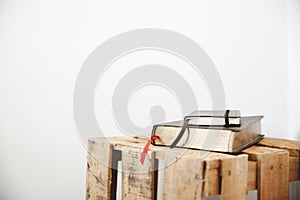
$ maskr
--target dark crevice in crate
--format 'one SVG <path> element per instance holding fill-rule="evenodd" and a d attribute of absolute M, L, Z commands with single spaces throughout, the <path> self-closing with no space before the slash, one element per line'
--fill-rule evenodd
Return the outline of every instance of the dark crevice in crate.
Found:
<path fill-rule="evenodd" d="M 157 197 L 158 193 L 157 195 L 158 187 L 158 171 L 159 161 L 158 159 L 154 159 L 154 164 L 153 179 L 153 185 L 154 189 L 153 193 L 154 191 L 153 198 L 155 200 L 157 200 Z"/>
<path fill-rule="evenodd" d="M 219 192 L 217 193 L 221 194 L 222 192 L 222 166 L 221 168 L 222 164 L 222 162 L 220 159 L 219 161 L 218 175 L 219 177 Z"/>
<path fill-rule="evenodd" d="M 118 169 L 118 162 L 121 161 L 122 153 L 121 151 L 117 150 L 113 150 L 112 153 L 112 171 L 111 182 L 110 199 L 112 200 L 116 200 L 117 198 L 117 189 Z"/>

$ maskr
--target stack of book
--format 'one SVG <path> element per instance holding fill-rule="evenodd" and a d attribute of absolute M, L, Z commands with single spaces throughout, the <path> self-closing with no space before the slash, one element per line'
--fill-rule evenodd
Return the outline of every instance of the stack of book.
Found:
<path fill-rule="evenodd" d="M 256 143 L 263 138 L 261 131 L 261 120 L 264 116 L 255 116 L 241 117 L 239 110 L 213 110 L 211 111 L 196 111 L 185 117 L 184 120 L 155 125 L 152 132 L 151 138 L 154 145 L 160 145 L 174 147 L 179 147 L 197 149 L 213 151 L 233 153 L 237 153 L 250 146 Z"/>

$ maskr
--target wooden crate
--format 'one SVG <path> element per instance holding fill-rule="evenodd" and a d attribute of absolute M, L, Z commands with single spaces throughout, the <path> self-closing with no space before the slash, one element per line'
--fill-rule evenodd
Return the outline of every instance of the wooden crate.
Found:
<path fill-rule="evenodd" d="M 89 140 L 89 150 L 87 168 L 87 185 L 86 200 L 116 199 L 117 181 L 117 167 L 119 160 L 122 164 L 122 184 L 122 200 L 127 199 L 131 200 L 140 199 L 157 199 L 157 190 L 162 190 L 162 199 L 166 200 L 183 199 L 189 200 L 190 199 L 201 200 L 204 196 L 211 197 L 220 194 L 222 199 L 238 200 L 247 199 L 248 191 L 257 189 L 258 199 L 263 200 L 279 199 L 280 200 L 289 199 L 289 182 L 299 180 L 300 176 L 299 170 L 300 142 L 279 139 L 265 138 L 256 145 L 244 150 L 240 155 L 234 155 L 196 150 L 151 146 L 143 166 L 140 162 L 141 153 L 147 140 L 146 138 L 128 138 L 113 137 L 109 138 L 97 138 Z M 159 173 L 163 174 L 162 182 L 160 186 L 158 179 Z M 160 163 L 164 163 L 163 167 L 159 169 Z"/>

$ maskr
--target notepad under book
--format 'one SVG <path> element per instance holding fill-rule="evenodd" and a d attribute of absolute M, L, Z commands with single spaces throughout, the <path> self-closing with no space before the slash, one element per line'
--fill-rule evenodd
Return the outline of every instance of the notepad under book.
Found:
<path fill-rule="evenodd" d="M 263 136 L 261 133 L 261 120 L 264 116 L 257 116 L 241 117 L 239 111 L 233 110 L 228 110 L 226 111 L 195 111 L 190 115 L 185 117 L 184 120 L 155 125 L 153 129 L 151 138 L 159 138 L 159 140 L 154 140 L 151 144 L 158 145 L 206 150 L 222 152 L 236 153 L 258 142 Z"/>

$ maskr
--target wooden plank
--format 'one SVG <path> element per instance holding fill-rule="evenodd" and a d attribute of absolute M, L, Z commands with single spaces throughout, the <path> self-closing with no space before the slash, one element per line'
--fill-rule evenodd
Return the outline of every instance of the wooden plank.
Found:
<path fill-rule="evenodd" d="M 247 186 L 248 182 L 248 156 L 246 155 L 240 155 L 233 158 L 227 159 L 223 159 L 221 162 L 222 185 L 221 188 L 221 200 L 230 200 L 235 199 L 244 200 L 248 199 L 248 190 Z"/>
<path fill-rule="evenodd" d="M 163 192 L 163 199 L 166 200 L 182 199 L 186 199 L 203 200 L 203 162 L 201 152 L 192 150 L 186 151 L 183 155 L 173 150 L 163 151 L 164 155 L 165 163 L 169 163 L 164 167 Z M 179 154 L 180 156 L 176 158 Z"/>
<path fill-rule="evenodd" d="M 290 155 L 289 160 L 289 179 L 290 183 L 292 181 L 300 180 L 300 167 L 299 165 L 300 161 L 299 157 L 291 157 Z"/>
<path fill-rule="evenodd" d="M 257 162 L 253 161 L 248 161 L 248 190 L 256 190 L 257 188 Z M 299 157 L 291 157 L 290 155 L 289 160 L 289 182 L 300 180 L 300 178 Z"/>
<path fill-rule="evenodd" d="M 257 162 L 253 161 L 248 161 L 248 190 L 256 190 L 257 188 Z"/>
<path fill-rule="evenodd" d="M 204 156 L 204 193 L 206 197 L 211 197 L 220 194 L 221 184 L 221 176 L 220 172 L 221 160 L 224 159 L 236 157 L 228 154 L 226 154 L 218 153 L 214 152 L 205 153 L 208 154 Z"/>
<path fill-rule="evenodd" d="M 112 174 L 111 165 L 111 161 L 112 147 L 107 141 L 103 140 L 97 142 L 90 140 L 88 145 L 89 151 L 88 156 L 87 167 L 86 198 L 88 200 L 99 200 L 110 199 L 111 181 Z"/>
<path fill-rule="evenodd" d="M 119 137 L 110 137 L 105 139 L 113 146 L 113 149 L 121 151 L 125 148 L 127 147 L 128 148 L 139 150 L 142 152 L 142 150 L 145 146 L 148 140 L 146 140 L 141 138 L 137 138 Z M 163 148 L 168 148 L 170 147 L 165 147 L 150 145 L 149 150 L 149 152 L 155 151 L 159 151 L 165 149 Z M 101 141 L 101 138 L 95 138 L 95 141 Z"/>
<path fill-rule="evenodd" d="M 263 146 L 275 148 L 284 149 L 288 150 L 290 154 L 290 156 L 296 157 L 300 157 L 300 142 L 298 141 L 289 140 L 276 138 L 272 138 L 264 137 L 258 144 L 258 145 Z"/>
<path fill-rule="evenodd" d="M 250 160 L 257 161 L 258 169 L 258 200 L 277 200 L 288 199 L 289 191 L 289 155 L 288 151 L 284 150 L 270 148 L 266 147 L 253 146 L 243 151 L 243 152 L 248 154 Z"/>
<path fill-rule="evenodd" d="M 220 172 L 219 168 L 214 168 L 210 169 L 205 169 L 204 174 L 204 193 L 206 197 L 211 197 L 220 194 L 220 184 L 221 186 L 220 179 Z"/>
<path fill-rule="evenodd" d="M 156 193 L 155 186 L 157 177 L 153 171 L 155 168 L 155 158 L 166 160 L 172 160 L 172 156 L 185 153 L 183 158 L 179 157 L 179 162 L 172 165 L 167 169 L 164 174 L 171 177 L 163 177 L 175 186 L 164 185 L 163 195 L 164 199 L 182 198 L 181 194 L 186 194 L 187 189 L 191 194 L 191 198 L 202 199 L 202 193 L 209 197 L 222 193 L 221 187 L 223 187 L 221 173 L 223 160 L 236 157 L 233 155 L 211 152 L 195 150 L 178 149 L 176 148 L 171 150 L 176 154 L 168 156 L 169 147 L 150 146 L 149 153 L 142 168 L 139 165 L 140 154 L 148 138 L 138 138 L 112 137 L 110 138 L 97 138 L 89 140 L 89 147 L 87 177 L 87 188 L 86 199 L 90 200 L 97 199 L 109 199 L 113 197 L 114 187 L 112 183 L 113 175 L 113 170 L 109 167 L 114 163 L 112 156 L 115 150 L 130 152 L 129 155 L 125 153 L 122 157 L 124 158 L 123 165 L 129 169 L 124 171 L 122 176 L 127 178 L 127 182 L 122 185 L 130 185 L 123 188 L 123 192 L 127 191 L 127 195 L 138 187 L 139 185 L 129 184 L 129 177 L 144 180 L 148 180 L 148 189 L 146 185 L 136 190 L 143 190 L 141 195 L 134 197 L 129 195 L 128 199 L 153 199 Z M 249 191 L 258 188 L 258 194 L 260 199 L 275 199 L 274 191 L 281 191 L 276 193 L 280 193 L 279 198 L 286 199 L 284 195 L 288 189 L 284 184 L 288 181 L 292 181 L 299 180 L 299 157 L 297 157 L 298 147 L 298 142 L 268 138 L 261 141 L 260 146 L 247 149 L 243 152 L 249 154 L 248 169 L 248 176 L 247 187 Z M 137 172 L 143 170 L 148 172 L 140 176 L 139 173 L 126 173 L 125 171 L 130 172 Z M 184 180 L 171 175 L 186 174 Z M 287 151 L 294 156 L 288 157 L 288 161 L 285 160 Z M 265 191 L 272 191 L 273 196 L 266 196 Z M 274 166 L 280 162 L 282 161 L 280 170 Z M 188 185 L 194 182 L 195 187 L 187 187 L 183 185 Z M 266 167 L 273 163 L 273 169 Z M 129 164 L 124 164 L 125 160 L 128 160 Z M 268 145 L 273 147 L 271 148 L 263 147 Z M 201 160 L 201 164 L 195 164 Z M 187 165 L 183 163 L 191 163 L 191 165 Z M 125 194 L 122 199 L 126 199 Z M 283 190 L 278 189 L 282 186 Z"/>
<path fill-rule="evenodd" d="M 149 150 L 149 156 L 146 157 L 144 165 L 140 165 L 140 158 L 142 150 L 148 140 L 138 138 L 134 139 L 125 137 L 115 137 L 103 138 L 99 137 L 97 138 L 90 139 L 90 151 L 93 150 L 92 154 L 100 157 L 101 162 L 100 162 L 98 158 L 94 168 L 90 169 L 90 165 L 89 167 L 87 175 L 89 182 L 93 179 L 91 174 L 98 174 L 98 178 L 101 183 L 97 182 L 97 184 L 92 182 L 87 184 L 87 199 L 116 199 L 116 194 L 110 193 L 116 191 L 116 178 L 117 170 L 112 168 L 115 163 L 115 169 L 118 161 L 113 158 L 113 152 L 120 152 L 117 157 L 121 156 L 123 160 L 122 163 L 122 182 L 123 199 L 154 199 L 156 189 L 154 184 L 157 184 L 153 181 L 155 178 L 155 171 L 148 169 L 149 166 L 153 167 L 152 159 L 155 149 L 161 149 L 161 147 L 151 146 Z M 135 180 L 139 180 L 135 186 L 133 183 L 134 181 L 129 179 L 130 177 Z M 105 148 L 109 147 L 109 155 L 107 155 Z M 144 181 L 144 186 L 137 185 Z M 109 184 L 103 184 L 106 180 Z M 140 191 L 140 195 L 135 196 L 132 194 L 139 194 Z M 100 163 L 109 163 L 104 165 L 104 166 Z M 108 145 L 104 148 L 102 145 Z M 105 178 L 105 169 L 107 173 Z M 90 155 L 88 160 L 91 160 Z M 151 183 L 150 187 L 148 183 Z M 105 197 L 104 194 L 108 194 Z M 142 171 L 145 173 L 140 173 Z"/>
<path fill-rule="evenodd" d="M 195 150 L 193 151 L 199 152 L 204 162 L 203 163 L 203 168 L 204 166 L 203 172 L 204 182 L 204 186 L 203 192 L 206 197 L 211 197 L 220 194 L 220 188 L 221 184 L 220 179 L 220 163 L 222 159 L 233 158 L 235 158 L 235 156 L 227 154 L 218 153 L 214 152 L 210 152 L 204 151 Z"/>
<path fill-rule="evenodd" d="M 122 200 L 146 200 L 150 199 L 155 200 L 155 188 L 156 184 L 154 178 L 154 152 L 150 153 L 150 156 L 146 157 L 145 161 L 143 165 L 140 162 L 140 158 L 142 149 L 129 148 L 123 147 L 122 150 Z"/>
<path fill-rule="evenodd" d="M 204 183 L 202 187 L 203 187 L 203 193 L 204 193 L 206 197 L 211 197 L 220 194 L 220 185 L 221 187 L 220 178 L 220 163 L 222 159 L 233 158 L 237 157 L 232 155 L 227 154 L 212 152 L 196 150 L 188 150 L 189 153 L 194 152 L 198 156 L 192 156 L 192 159 L 193 158 L 197 157 L 202 159 L 203 161 L 203 181 Z M 165 156 L 161 156 L 162 154 L 161 152 L 157 152 L 157 155 L 159 159 L 165 159 Z"/>
<path fill-rule="evenodd" d="M 215 161 L 204 161 L 206 162 L 205 166 L 204 177 L 205 181 L 204 182 L 204 190 L 205 196 L 210 197 L 221 194 L 220 193 L 221 181 L 220 169 L 219 168 L 218 160 L 213 160 Z M 248 190 L 256 190 L 257 188 L 257 162 L 255 161 L 248 161 Z"/>

